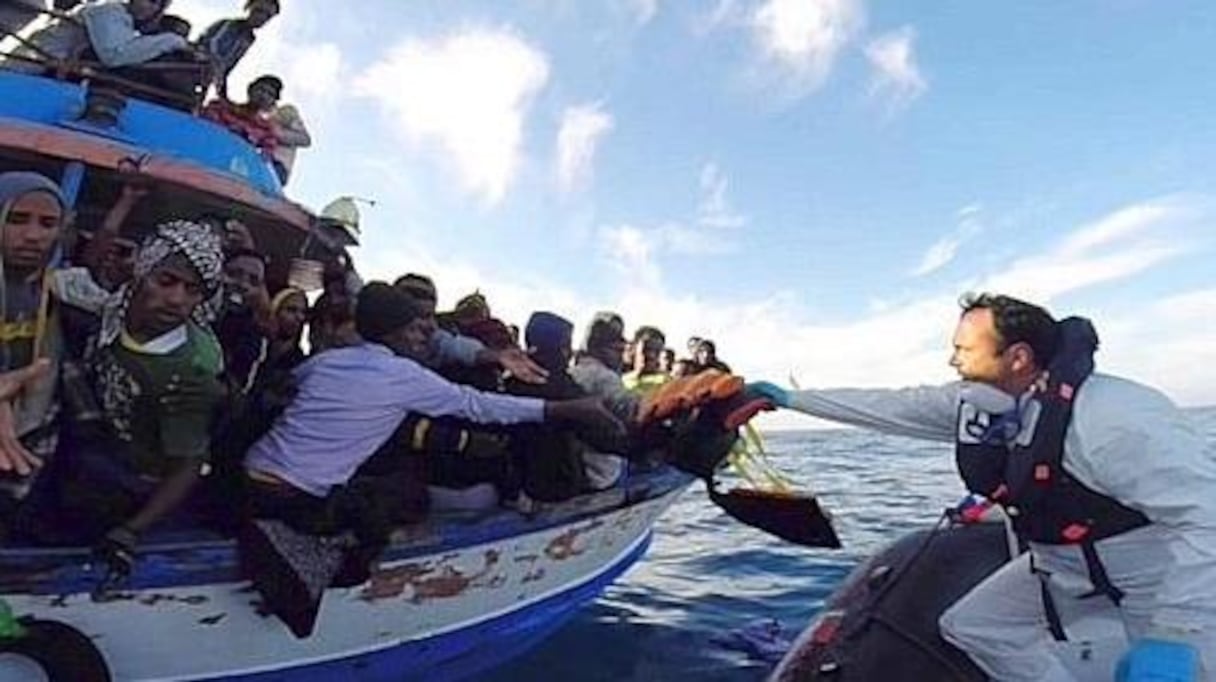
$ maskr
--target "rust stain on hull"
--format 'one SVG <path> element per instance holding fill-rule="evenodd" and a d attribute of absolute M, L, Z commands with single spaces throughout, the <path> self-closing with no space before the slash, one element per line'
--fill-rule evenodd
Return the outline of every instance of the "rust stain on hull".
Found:
<path fill-rule="evenodd" d="M 487 550 L 483 556 L 483 566 L 477 571 L 468 575 L 446 563 L 459 555 L 446 555 L 436 566 L 415 563 L 377 571 L 372 576 L 369 584 L 359 596 L 365 601 L 372 602 L 399 597 L 410 591 L 410 600 L 418 604 L 429 599 L 453 598 L 472 588 L 484 585 L 495 586 L 502 584 L 504 580 L 501 576 L 490 576 L 498 565 L 501 557 L 497 550 Z"/>

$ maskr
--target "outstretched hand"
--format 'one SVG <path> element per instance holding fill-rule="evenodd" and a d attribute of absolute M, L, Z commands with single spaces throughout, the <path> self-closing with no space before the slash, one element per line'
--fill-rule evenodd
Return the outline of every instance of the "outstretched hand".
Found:
<path fill-rule="evenodd" d="M 788 390 L 770 382 L 764 381 L 749 383 L 745 386 L 745 393 L 753 396 L 765 398 L 772 402 L 776 407 L 787 408 L 790 406 L 790 394 Z"/>
<path fill-rule="evenodd" d="M 514 377 L 526 383 L 537 384 L 544 384 L 548 378 L 548 372 L 534 361 L 525 353 L 517 348 L 506 348 L 497 352 L 497 363 Z"/>
<path fill-rule="evenodd" d="M 16 432 L 16 420 L 12 404 L 15 399 L 26 387 L 44 377 L 50 368 L 49 360 L 41 359 L 23 368 L 6 373 L 0 374 L 0 472 L 13 472 L 22 477 L 27 476 L 42 465 L 42 461 L 31 453 L 22 445 Z"/>

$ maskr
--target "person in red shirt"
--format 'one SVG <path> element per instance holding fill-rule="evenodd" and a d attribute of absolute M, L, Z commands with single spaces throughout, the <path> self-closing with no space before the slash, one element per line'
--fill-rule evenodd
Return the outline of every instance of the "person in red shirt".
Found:
<path fill-rule="evenodd" d="M 262 75 L 248 85 L 246 103 L 234 103 L 225 99 L 215 99 L 208 103 L 201 112 L 203 117 L 213 121 L 245 139 L 260 150 L 269 158 L 275 150 L 278 138 L 274 126 L 269 117 L 278 102 L 283 86 L 282 80 L 272 75 Z"/>

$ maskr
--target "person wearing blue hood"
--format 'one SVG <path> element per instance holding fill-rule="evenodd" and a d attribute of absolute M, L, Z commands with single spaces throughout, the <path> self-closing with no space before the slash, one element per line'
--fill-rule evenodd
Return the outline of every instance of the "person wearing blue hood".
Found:
<path fill-rule="evenodd" d="M 66 212 L 66 203 L 58 185 L 45 176 L 30 172 L 0 173 L 0 298 L 0 372 L 36 371 L 39 378 L 29 383 L 15 400 L 0 403 L 0 489 L 0 503 L 11 505 L 28 493 L 36 471 L 54 453 L 57 443 L 57 422 L 58 408 L 56 388 L 62 351 L 62 341 L 52 300 L 51 283 L 48 268 L 60 243 Z"/>
<path fill-rule="evenodd" d="M 517 427 L 509 445 L 512 459 L 519 473 L 524 492 L 532 499 L 547 502 L 564 501 L 591 488 L 585 468 L 584 455 L 591 451 L 624 452 L 627 445 L 620 433 L 614 434 L 588 427 L 574 429 L 564 425 L 538 424 Z M 524 335 L 529 357 L 548 373 L 547 381 L 541 385 L 512 378 L 506 384 L 507 392 L 516 395 L 545 398 L 552 400 L 582 398 L 588 395 L 570 376 L 568 368 L 573 355 L 572 339 L 573 325 L 568 320 L 549 312 L 535 312 L 528 321 Z"/>

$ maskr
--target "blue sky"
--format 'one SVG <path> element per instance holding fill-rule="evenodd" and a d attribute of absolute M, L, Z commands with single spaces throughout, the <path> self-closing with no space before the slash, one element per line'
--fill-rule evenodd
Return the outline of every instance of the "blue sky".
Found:
<path fill-rule="evenodd" d="M 958 294 L 972 288 L 996 288 L 1044 302 L 1057 312 L 1092 315 L 1105 341 L 1099 367 L 1157 384 L 1184 404 L 1216 404 L 1216 231 L 1212 228 L 1216 149 L 1216 59 L 1216 7 L 1209 2 L 1130 0 L 992 3 L 957 0 L 866 2 L 862 0 L 528 0 L 517 2 L 438 2 L 291 0 L 237 73 L 240 81 L 269 70 L 287 77 L 286 97 L 299 105 L 319 141 L 300 156 L 291 195 L 316 208 L 338 193 L 372 197 L 357 263 L 371 277 L 419 270 L 434 275 L 445 303 L 480 286 L 497 313 L 521 324 L 532 309 L 549 308 L 580 322 L 596 309 L 620 309 L 629 324 L 658 324 L 676 346 L 694 332 L 717 338 L 722 356 L 748 375 L 815 385 L 896 385 L 949 379 L 945 363 Z M 178 0 L 175 8 L 203 26 L 237 0 Z"/>

